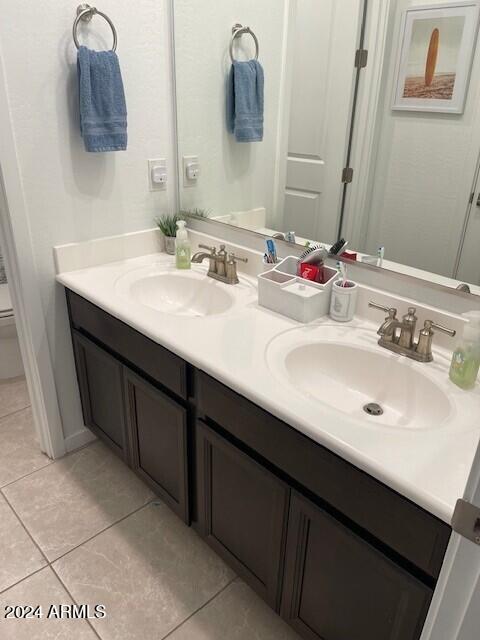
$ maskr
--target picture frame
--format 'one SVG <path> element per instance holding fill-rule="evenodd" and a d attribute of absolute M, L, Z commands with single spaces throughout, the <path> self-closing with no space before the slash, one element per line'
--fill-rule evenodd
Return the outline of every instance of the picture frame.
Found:
<path fill-rule="evenodd" d="M 405 11 L 402 17 L 394 86 L 392 110 L 460 114 L 464 112 L 473 59 L 478 33 L 480 10 L 480 2 L 476 0 L 468 2 L 458 2 L 424 5 L 410 8 Z"/>

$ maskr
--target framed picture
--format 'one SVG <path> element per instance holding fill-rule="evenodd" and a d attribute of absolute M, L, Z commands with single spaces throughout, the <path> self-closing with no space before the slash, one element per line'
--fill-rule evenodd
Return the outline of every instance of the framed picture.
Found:
<path fill-rule="evenodd" d="M 458 114 L 463 113 L 465 104 L 473 57 L 477 38 L 480 6 L 479 1 L 446 3 L 421 6 L 409 9 L 403 14 L 392 109 L 399 110 L 437 112 Z"/>

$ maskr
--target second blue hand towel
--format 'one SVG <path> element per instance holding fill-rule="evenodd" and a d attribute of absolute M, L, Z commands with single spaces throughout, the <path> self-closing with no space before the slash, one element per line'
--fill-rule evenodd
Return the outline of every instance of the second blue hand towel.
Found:
<path fill-rule="evenodd" d="M 234 61 L 229 76 L 227 90 L 227 125 L 229 132 L 233 133 L 238 142 L 258 142 L 263 140 L 264 128 L 264 72 L 260 63 L 255 60 L 242 62 Z"/>

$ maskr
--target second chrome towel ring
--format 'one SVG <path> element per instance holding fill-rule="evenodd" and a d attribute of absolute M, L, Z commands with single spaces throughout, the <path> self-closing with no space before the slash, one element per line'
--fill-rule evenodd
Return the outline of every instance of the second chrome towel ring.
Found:
<path fill-rule="evenodd" d="M 112 31 L 113 37 L 113 43 L 111 51 L 115 52 L 117 47 L 117 33 L 114 25 L 110 18 L 106 14 L 87 4 L 82 4 L 77 7 L 77 16 L 73 25 L 73 40 L 78 50 L 80 46 L 77 35 L 78 26 L 81 21 L 86 22 L 90 22 L 94 14 L 95 15 L 100 15 L 108 23 Z"/>
<path fill-rule="evenodd" d="M 233 50 L 234 44 L 236 39 L 241 37 L 242 35 L 247 34 L 251 35 L 255 43 L 256 51 L 255 60 L 258 60 L 259 54 L 259 42 L 257 37 L 253 31 L 248 26 L 246 27 L 240 24 L 235 24 L 232 29 L 232 37 L 230 45 L 230 57 L 233 63 L 235 60 Z"/>

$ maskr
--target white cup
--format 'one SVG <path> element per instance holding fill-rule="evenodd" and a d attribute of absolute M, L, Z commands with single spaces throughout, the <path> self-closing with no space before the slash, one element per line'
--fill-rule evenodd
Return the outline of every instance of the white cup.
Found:
<path fill-rule="evenodd" d="M 340 322 L 347 322 L 352 320 L 355 313 L 358 295 L 358 284 L 348 280 L 347 279 L 345 288 L 342 285 L 342 280 L 338 280 L 333 283 L 330 307 L 330 317 L 334 320 Z"/>

